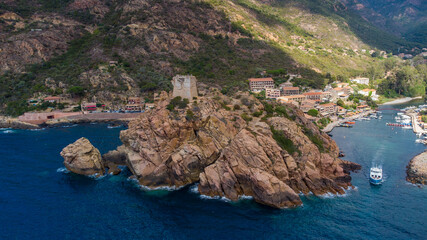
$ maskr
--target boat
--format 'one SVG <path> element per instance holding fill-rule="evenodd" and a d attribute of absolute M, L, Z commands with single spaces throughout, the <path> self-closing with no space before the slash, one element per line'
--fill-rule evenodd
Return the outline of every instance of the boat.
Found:
<path fill-rule="evenodd" d="M 406 125 L 401 128 L 403 129 L 412 129 L 412 126 L 408 125 Z"/>
<path fill-rule="evenodd" d="M 369 182 L 374 185 L 379 185 L 381 184 L 383 179 L 382 172 L 382 168 L 378 167 L 371 167 L 370 169 Z"/>

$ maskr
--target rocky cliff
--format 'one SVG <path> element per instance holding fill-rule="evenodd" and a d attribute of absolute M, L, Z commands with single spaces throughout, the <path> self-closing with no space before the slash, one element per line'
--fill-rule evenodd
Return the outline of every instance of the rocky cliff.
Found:
<path fill-rule="evenodd" d="M 182 108 L 171 106 L 168 94 L 163 94 L 157 108 L 143 114 L 139 119 L 129 123 L 129 129 L 122 131 L 120 135 L 123 144 L 117 151 L 125 156 L 127 165 L 140 184 L 150 188 L 167 187 L 177 188 L 198 182 L 199 193 L 210 196 L 221 196 L 237 201 L 242 195 L 251 196 L 259 203 L 278 208 L 302 205 L 299 193 L 320 195 L 326 193 L 343 194 L 345 189 L 352 187 L 349 170 L 360 169 L 359 165 L 338 159 L 339 150 L 335 142 L 304 117 L 301 111 L 290 106 L 282 106 L 261 102 L 250 95 L 243 93 L 238 93 L 232 98 L 224 96 L 217 91 L 193 101 L 187 106 Z M 253 112 L 256 117 L 250 117 Z M 229 106 L 234 106 L 232 111 Z"/>

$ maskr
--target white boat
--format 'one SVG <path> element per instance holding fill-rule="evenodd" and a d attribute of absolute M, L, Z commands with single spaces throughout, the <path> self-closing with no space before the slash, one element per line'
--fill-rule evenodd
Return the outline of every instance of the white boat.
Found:
<path fill-rule="evenodd" d="M 403 129 L 412 129 L 412 126 L 408 125 L 406 125 L 401 128 Z"/>
<path fill-rule="evenodd" d="M 370 170 L 369 180 L 371 184 L 376 185 L 380 185 L 382 183 L 383 177 L 382 172 L 382 168 L 378 167 L 371 167 Z"/>
<path fill-rule="evenodd" d="M 424 143 L 424 140 L 422 139 L 416 139 L 415 142 L 418 143 Z"/>

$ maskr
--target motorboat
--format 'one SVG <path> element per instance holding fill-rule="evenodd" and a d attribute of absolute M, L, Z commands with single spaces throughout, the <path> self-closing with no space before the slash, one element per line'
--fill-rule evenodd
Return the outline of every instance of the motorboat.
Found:
<path fill-rule="evenodd" d="M 378 167 L 371 167 L 370 169 L 369 182 L 374 185 L 380 185 L 382 183 L 383 177 L 382 172 L 382 168 Z"/>

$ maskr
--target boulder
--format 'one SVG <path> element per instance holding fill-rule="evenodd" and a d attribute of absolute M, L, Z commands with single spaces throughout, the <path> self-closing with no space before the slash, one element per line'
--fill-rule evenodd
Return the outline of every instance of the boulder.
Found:
<path fill-rule="evenodd" d="M 413 158 L 409 163 L 407 167 L 407 175 L 406 179 L 410 182 L 416 184 L 427 184 L 427 151 L 426 151 L 422 153 Z"/>
<path fill-rule="evenodd" d="M 88 139 L 82 137 L 75 142 L 67 146 L 62 150 L 60 154 L 64 159 L 64 164 L 67 169 L 77 174 L 86 175 L 103 175 L 105 172 L 105 167 L 100 154 L 99 150 L 92 145 Z"/>

